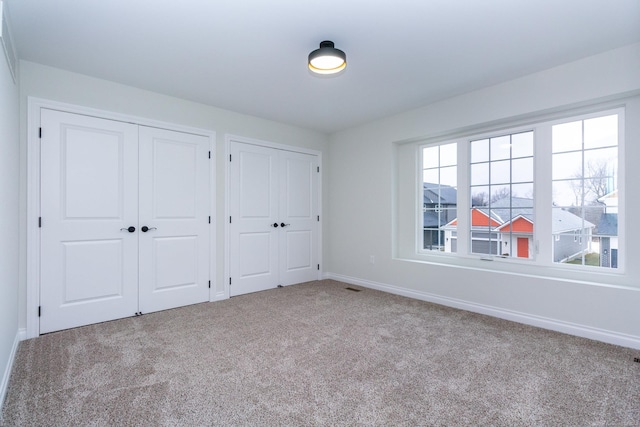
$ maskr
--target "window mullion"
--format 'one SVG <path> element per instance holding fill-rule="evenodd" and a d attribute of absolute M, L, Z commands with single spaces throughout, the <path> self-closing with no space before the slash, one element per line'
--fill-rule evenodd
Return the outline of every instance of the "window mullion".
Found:
<path fill-rule="evenodd" d="M 534 205 L 534 245 L 537 250 L 535 258 L 536 262 L 541 264 L 552 265 L 553 237 L 551 212 L 552 210 L 552 176 L 550 172 L 552 169 L 552 129 L 550 124 L 542 124 L 535 128 L 534 133 L 534 180 L 535 184 Z"/>
<path fill-rule="evenodd" d="M 458 208 L 457 241 L 459 254 L 465 255 L 470 253 L 470 201 L 471 197 L 470 184 L 470 146 L 469 141 L 465 140 L 458 143 L 458 195 L 457 200 Z"/>

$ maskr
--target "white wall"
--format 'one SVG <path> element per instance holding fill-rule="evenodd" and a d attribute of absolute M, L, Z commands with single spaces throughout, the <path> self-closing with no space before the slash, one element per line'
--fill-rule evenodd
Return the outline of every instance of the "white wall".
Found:
<path fill-rule="evenodd" d="M 19 99 L 18 85 L 14 84 L 1 47 L 0 50 L 0 408 L 2 403 L 7 383 L 12 354 L 17 345 L 18 327 L 18 289 L 19 273 L 18 268 L 19 224 Z"/>
<path fill-rule="evenodd" d="M 548 272 L 542 275 L 535 269 L 510 268 L 511 273 L 494 272 L 479 260 L 457 260 L 451 265 L 397 258 L 395 235 L 403 227 L 415 227 L 415 220 L 405 218 L 395 207 L 404 190 L 415 195 L 414 187 L 407 189 L 397 186 L 406 170 L 396 171 L 397 157 L 406 155 L 396 142 L 459 132 L 505 121 L 544 115 L 571 107 L 579 107 L 631 95 L 636 97 L 626 109 L 626 171 L 627 217 L 631 223 L 635 213 L 640 212 L 640 143 L 640 110 L 638 99 L 640 92 L 640 43 L 604 53 L 498 85 L 446 100 L 332 135 L 330 140 L 329 185 L 331 226 L 328 233 L 327 247 L 329 276 L 399 293 L 602 340 L 640 348 L 640 254 L 640 227 L 627 227 L 627 270 L 623 277 L 600 275 L 583 282 L 557 278 Z M 417 167 L 414 161 L 400 164 L 413 174 Z M 371 254 L 375 256 L 375 265 L 369 262 Z"/>
<path fill-rule="evenodd" d="M 225 133 L 276 143 L 296 146 L 321 151 L 324 158 L 329 138 L 324 134 L 196 103 L 78 74 L 29 62 L 22 61 L 20 65 L 20 99 L 21 103 L 20 126 L 21 203 L 20 208 L 22 220 L 20 227 L 21 232 L 20 297 L 20 328 L 26 328 L 26 195 L 27 97 L 33 97 L 82 106 L 149 119 L 215 131 L 217 139 L 215 153 L 217 157 L 216 170 L 217 219 L 216 268 L 217 276 L 213 282 L 215 292 L 223 292 L 224 242 L 224 203 L 227 184 L 225 180 Z"/>

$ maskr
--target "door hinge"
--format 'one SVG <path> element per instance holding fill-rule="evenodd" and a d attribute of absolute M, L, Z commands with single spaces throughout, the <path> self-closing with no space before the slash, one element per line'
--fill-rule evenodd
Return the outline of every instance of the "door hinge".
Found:
<path fill-rule="evenodd" d="M 229 158 L 230 163 L 232 160 L 232 156 L 230 153 Z"/>
<path fill-rule="evenodd" d="M 39 131 L 39 137 L 41 140 L 42 136 L 42 129 L 40 126 Z"/>
<path fill-rule="evenodd" d="M 40 216 L 38 219 L 38 227 L 41 228 L 42 226 L 42 219 Z"/>
<path fill-rule="evenodd" d="M 232 218 L 230 215 L 229 219 L 229 223 L 232 223 Z"/>
<path fill-rule="evenodd" d="M 209 279 L 208 286 L 210 290 L 211 287 L 211 282 Z"/>
<path fill-rule="evenodd" d="M 211 159 L 211 151 L 209 151 L 208 154 L 208 158 Z"/>
<path fill-rule="evenodd" d="M 229 277 L 229 285 L 233 284 L 232 283 L 232 279 L 233 278 Z"/>
<path fill-rule="evenodd" d="M 320 264 L 317 265 L 317 269 L 319 272 L 320 268 Z"/>
<path fill-rule="evenodd" d="M 211 216 L 209 216 L 208 218 L 208 222 L 210 225 L 211 221 Z"/>
<path fill-rule="evenodd" d="M 318 223 L 320 221 L 320 217 L 318 214 L 317 219 Z"/>
<path fill-rule="evenodd" d="M 318 165 L 317 170 L 318 174 L 320 172 L 320 168 Z"/>
<path fill-rule="evenodd" d="M 41 306 L 39 306 L 38 309 L 38 317 L 41 317 Z"/>

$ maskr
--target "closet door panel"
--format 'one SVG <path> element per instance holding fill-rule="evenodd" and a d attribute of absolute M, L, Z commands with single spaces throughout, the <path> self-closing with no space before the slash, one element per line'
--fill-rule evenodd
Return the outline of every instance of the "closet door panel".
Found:
<path fill-rule="evenodd" d="M 139 133 L 140 155 L 139 167 L 140 183 L 139 210 L 140 235 L 140 312 L 146 313 L 205 301 L 209 300 L 209 180 L 209 139 L 202 136 L 141 126 Z"/>
<path fill-rule="evenodd" d="M 230 295 L 233 296 L 273 288 L 278 285 L 278 243 L 280 227 L 278 221 L 278 152 L 268 148 L 247 144 L 234 142 L 231 146 L 230 183 L 230 212 L 231 216 L 230 233 Z"/>
<path fill-rule="evenodd" d="M 280 221 L 286 226 L 281 229 L 279 250 L 280 276 L 280 284 L 287 285 L 315 280 L 318 278 L 317 252 L 318 218 L 318 181 L 319 177 L 317 156 L 287 151 L 280 151 L 280 189 L 279 193 L 280 201 Z"/>
<path fill-rule="evenodd" d="M 137 221 L 138 215 L 138 176 L 137 126 L 125 123 L 51 110 L 43 109 L 41 115 L 41 232 L 40 299 L 41 305 L 40 332 L 44 333 L 133 315 L 137 311 L 138 303 L 137 287 L 138 255 Z"/>

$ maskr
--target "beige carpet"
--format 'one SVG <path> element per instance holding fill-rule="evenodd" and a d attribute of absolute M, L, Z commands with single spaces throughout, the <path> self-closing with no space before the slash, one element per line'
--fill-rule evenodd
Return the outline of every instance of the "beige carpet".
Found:
<path fill-rule="evenodd" d="M 292 426 L 315 425 L 456 426 L 460 425 L 489 426 L 640 426 L 640 363 L 633 363 L 640 352 L 366 289 L 359 292 L 347 290 L 348 285 L 331 280 L 289 287 L 50 334 L 20 344 L 3 413 L 5 426 L 182 426 L 237 425 Z"/>

